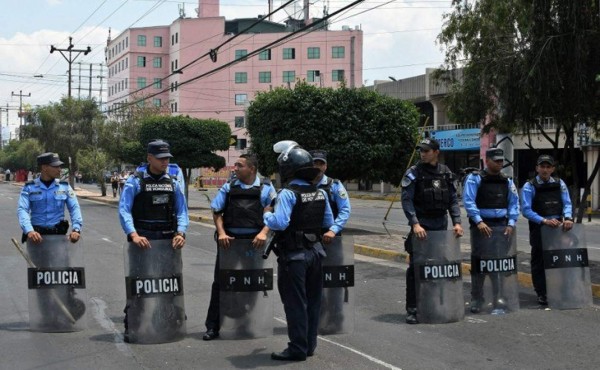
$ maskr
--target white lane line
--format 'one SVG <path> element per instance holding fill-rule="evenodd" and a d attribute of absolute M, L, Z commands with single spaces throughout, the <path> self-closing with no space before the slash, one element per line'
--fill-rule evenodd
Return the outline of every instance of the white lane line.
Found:
<path fill-rule="evenodd" d="M 345 345 L 341 344 L 329 339 L 325 338 L 321 336 L 318 336 L 318 339 L 337 346 L 347 350 L 365 358 L 370 361 L 389 369 L 397 370 L 401 370 L 401 368 L 395 366 L 385 362 L 367 354 Z M 286 320 L 278 317 L 273 317 L 278 321 L 287 325 Z"/>
<path fill-rule="evenodd" d="M 89 300 L 94 304 L 94 318 L 100 325 L 103 329 L 113 334 L 115 340 L 115 344 L 118 350 L 127 356 L 131 357 L 135 357 L 133 353 L 127 344 L 123 342 L 123 337 L 121 333 L 116 329 L 112 320 L 107 316 L 105 312 L 107 305 L 101 298 L 94 297 Z"/>
<path fill-rule="evenodd" d="M 110 239 L 106 238 L 102 238 L 101 240 L 102 240 L 109 243 L 113 243 Z"/>

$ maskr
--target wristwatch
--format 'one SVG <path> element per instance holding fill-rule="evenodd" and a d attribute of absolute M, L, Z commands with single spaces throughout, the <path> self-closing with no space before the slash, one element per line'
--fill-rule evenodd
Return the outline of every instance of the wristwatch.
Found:
<path fill-rule="evenodd" d="M 174 235 L 182 236 L 185 240 L 186 238 L 186 234 L 183 232 L 178 232 Z"/>
<path fill-rule="evenodd" d="M 76 228 L 71 230 L 73 231 L 71 232 L 76 232 L 80 234 L 80 232 L 81 234 L 80 229 Z"/>

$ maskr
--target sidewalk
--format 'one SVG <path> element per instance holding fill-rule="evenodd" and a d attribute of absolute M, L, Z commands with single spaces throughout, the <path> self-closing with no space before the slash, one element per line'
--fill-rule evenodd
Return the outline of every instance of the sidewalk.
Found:
<path fill-rule="evenodd" d="M 401 262 L 407 262 L 408 255 L 404 250 L 404 234 L 395 233 L 387 234 L 380 234 L 365 232 L 354 229 L 345 233 L 354 237 L 354 253 L 376 258 Z M 517 256 L 518 266 L 518 280 L 523 287 L 532 287 L 529 261 L 530 257 L 528 253 L 519 252 Z M 99 187 L 93 191 L 77 188 L 75 190 L 79 198 L 92 200 L 112 205 L 116 207 L 119 201 L 119 197 L 113 198 L 109 188 L 106 196 L 102 198 Z M 208 206 L 190 205 L 189 217 L 192 221 L 212 223 L 213 219 Z M 600 262 L 590 261 L 589 265 L 590 269 L 593 296 L 600 299 Z M 462 272 L 465 276 L 470 275 L 470 246 L 468 236 L 465 236 L 461 243 L 462 261 Z M 350 198 L 388 201 L 392 200 L 393 195 L 382 195 L 366 192 L 350 192 Z M 596 214 L 590 223 L 585 222 L 586 225 L 600 225 L 600 218 Z M 22 184 L 13 183 L 13 185 L 22 186 Z M 190 188 L 190 192 L 197 190 Z"/>

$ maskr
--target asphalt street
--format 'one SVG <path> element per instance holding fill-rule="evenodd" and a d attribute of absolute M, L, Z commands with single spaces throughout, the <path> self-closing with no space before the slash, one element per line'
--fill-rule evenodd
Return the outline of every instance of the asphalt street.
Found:
<path fill-rule="evenodd" d="M 123 253 L 124 238 L 114 205 L 80 199 L 84 220 L 82 247 L 85 251 L 87 291 L 87 329 L 81 332 L 56 334 L 31 332 L 29 328 L 28 297 L 25 262 L 9 240 L 21 236 L 16 217 L 16 205 L 20 188 L 0 183 L 0 222 L 5 225 L 3 246 L 0 250 L 0 314 L 0 369 L 235 369 L 239 368 L 366 369 L 461 369 L 466 368 L 495 369 L 578 369 L 595 367 L 597 360 L 595 356 L 599 344 L 600 316 L 598 301 L 590 308 L 564 311 L 539 309 L 530 289 L 520 289 L 520 311 L 500 316 L 466 314 L 465 321 L 442 325 L 408 325 L 404 323 L 405 264 L 356 255 L 355 302 L 355 331 L 351 334 L 320 337 L 315 356 L 302 363 L 283 363 L 270 360 L 270 353 L 285 348 L 287 341 L 284 316 L 278 293 L 274 291 L 273 335 L 263 339 L 202 341 L 203 325 L 209 300 L 216 252 L 212 236 L 214 229 L 210 223 L 192 222 L 183 254 L 184 285 L 188 336 L 180 342 L 155 345 L 124 344 L 122 338 L 125 295 Z M 464 285 L 465 301 L 471 286 L 466 277 Z M 354 214 L 359 214 L 359 202 L 353 202 Z M 191 200 L 192 211 L 198 207 L 206 207 Z"/>

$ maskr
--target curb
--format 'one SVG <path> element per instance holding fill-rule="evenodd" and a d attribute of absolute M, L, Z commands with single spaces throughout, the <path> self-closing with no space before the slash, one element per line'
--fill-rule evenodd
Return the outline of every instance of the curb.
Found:
<path fill-rule="evenodd" d="M 358 244 L 354 244 L 354 252 L 361 255 L 388 260 L 399 262 L 408 262 L 408 253 L 389 250 L 373 247 Z M 518 281 L 521 286 L 529 288 L 533 286 L 532 282 L 531 273 L 518 272 Z M 471 269 L 471 264 L 463 262 L 461 264 L 462 275 L 470 275 Z M 596 298 L 600 298 L 600 284 L 596 284 L 592 283 L 592 295 Z"/>

